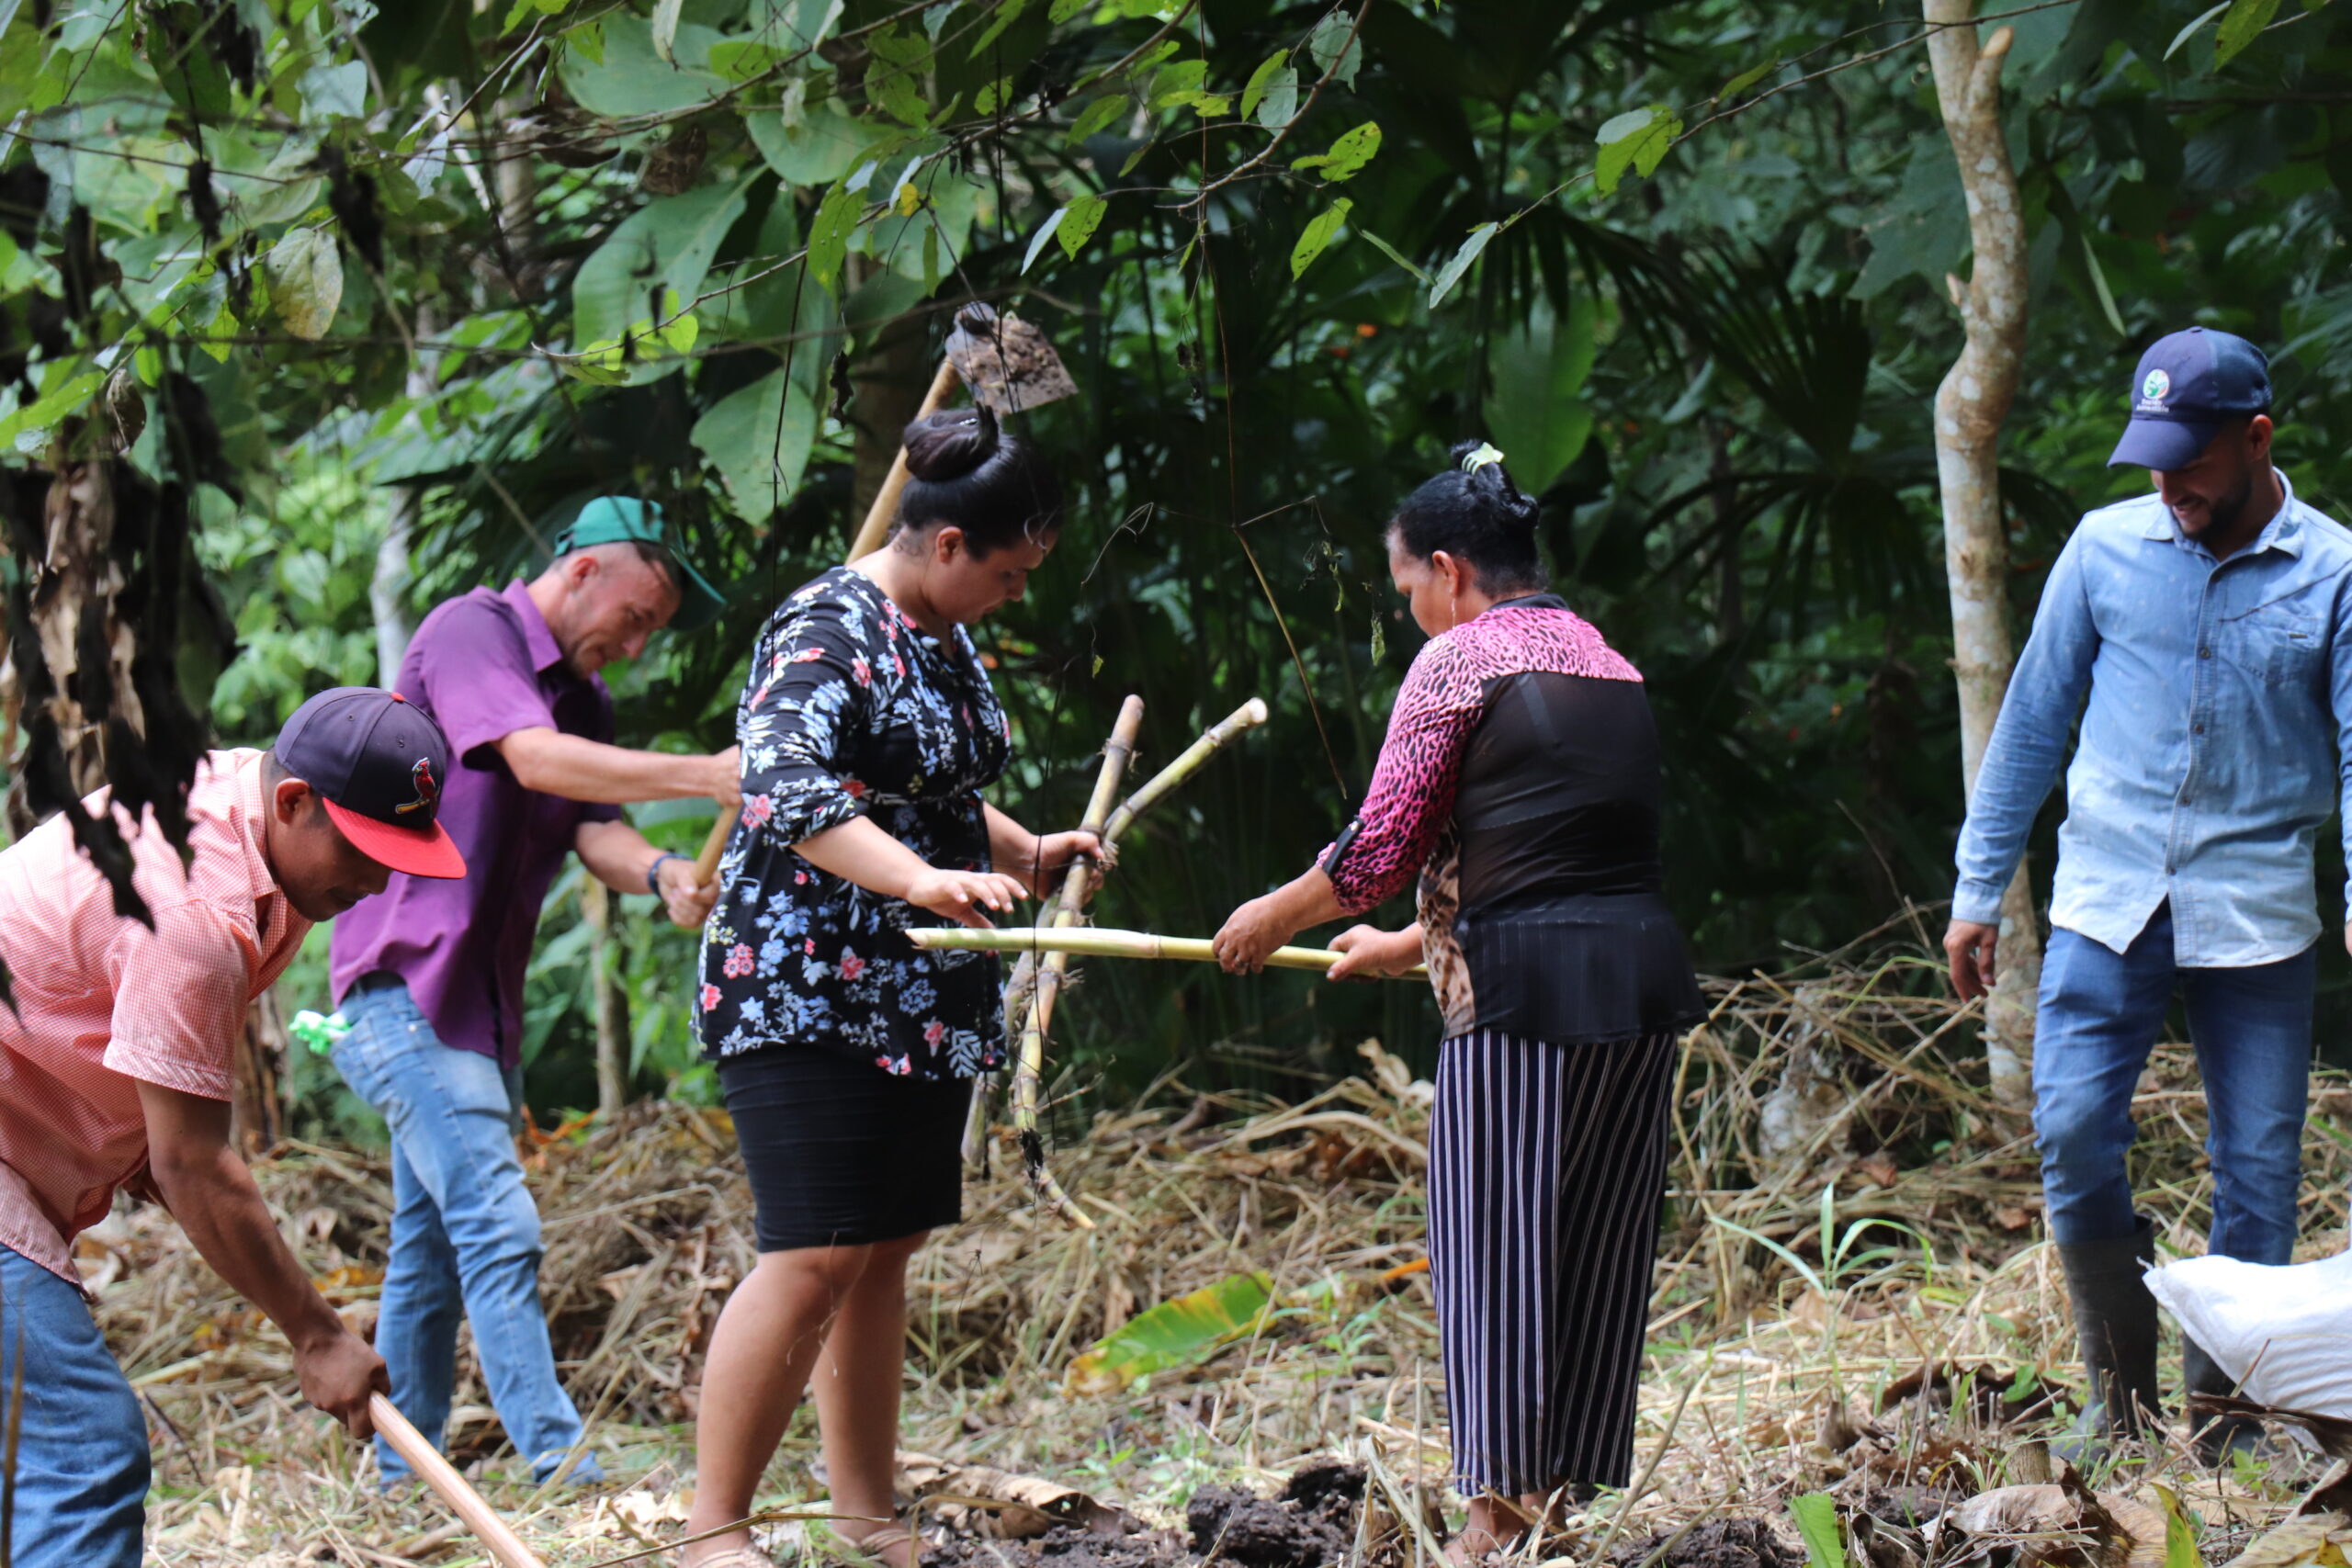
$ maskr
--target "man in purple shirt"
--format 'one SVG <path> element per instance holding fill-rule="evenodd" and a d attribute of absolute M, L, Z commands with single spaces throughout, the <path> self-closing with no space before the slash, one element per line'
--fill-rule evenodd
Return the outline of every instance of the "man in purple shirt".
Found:
<path fill-rule="evenodd" d="M 712 902 L 687 858 L 661 852 L 621 818 L 621 803 L 704 795 L 731 806 L 739 799 L 737 752 L 686 756 L 615 747 L 612 701 L 599 668 L 637 655 L 656 628 L 695 629 L 716 618 L 720 596 L 672 547 L 658 506 L 628 498 L 596 498 L 555 539 L 555 560 L 533 581 L 475 590 L 438 605 L 422 622 L 401 663 L 397 689 L 440 722 L 454 761 L 437 813 L 467 860 L 462 881 L 393 876 L 386 892 L 338 920 L 331 947 L 333 988 L 352 1027 L 334 1053 L 344 1079 L 387 1120 L 392 1136 L 394 1216 L 376 1336 L 401 1413 L 440 1444 L 451 1404 L 458 1324 L 470 1319 L 484 1380 L 512 1445 L 543 1481 L 582 1449 L 569 1474 L 584 1482 L 602 1473 L 582 1445 L 582 1419 L 559 1382 L 537 1283 L 541 1231 L 513 1143 L 512 1119 L 519 1103 L 524 979 L 541 906 L 568 851 L 611 889 L 659 895 L 676 924 L 699 928 Z M 379 1441 L 379 1461 L 387 1486 L 406 1475 L 406 1465 Z"/>

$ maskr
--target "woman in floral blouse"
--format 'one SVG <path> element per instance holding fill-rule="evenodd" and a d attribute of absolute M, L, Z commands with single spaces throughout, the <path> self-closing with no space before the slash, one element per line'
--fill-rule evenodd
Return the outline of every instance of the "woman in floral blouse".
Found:
<path fill-rule="evenodd" d="M 757 645 L 737 725 L 743 760 L 743 814 L 720 864 L 720 898 L 705 929 L 695 1021 L 738 1132 L 754 1198 L 759 1258 L 718 1323 L 704 1376 L 691 1535 L 744 1517 L 801 1393 L 812 1381 L 836 1512 L 893 1520 L 892 1480 L 905 1330 L 904 1269 L 930 1230 L 960 1218 L 960 1139 L 973 1076 L 1002 1061 L 999 965 L 990 954 L 918 952 L 902 932 L 948 920 L 984 926 L 1095 846 L 1090 834 L 1035 835 L 979 798 L 1008 763 L 1009 725 L 964 626 L 1022 593 L 1057 531 L 1060 488 L 1031 447 L 1003 434 L 985 410 L 933 416 L 908 428 L 909 482 L 888 547 L 802 585 L 773 615 Z M 839 1526 L 869 1558 L 900 1568 L 915 1556 L 913 1537 L 897 1523 Z M 686 1550 L 695 1568 L 750 1568 L 768 1562 L 740 1530 Z"/>

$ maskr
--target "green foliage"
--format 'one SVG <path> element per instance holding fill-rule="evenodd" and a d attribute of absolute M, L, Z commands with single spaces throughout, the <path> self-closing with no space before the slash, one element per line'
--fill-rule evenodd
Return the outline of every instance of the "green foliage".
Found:
<path fill-rule="evenodd" d="M 1594 175 L 1595 186 L 1603 195 L 1615 192 L 1628 166 L 1645 177 L 1653 175 L 1667 152 L 1683 130 L 1682 121 L 1665 105 L 1655 105 L 1614 117 L 1600 127 L 1597 139 L 1600 151 Z"/>
<path fill-rule="evenodd" d="M 1835 1499 L 1827 1494 L 1799 1495 L 1789 1499 L 1788 1509 L 1796 1523 L 1807 1554 L 1807 1568 L 1845 1568 L 1848 1559 L 1844 1547 L 1842 1527 L 1838 1519 Z"/>
<path fill-rule="evenodd" d="M 1069 480 L 1069 526 L 1028 594 L 981 627 L 1022 744 L 1001 799 L 1036 825 L 1069 820 L 1119 697 L 1147 696 L 1146 753 L 1165 756 L 1253 692 L 1276 716 L 1139 832 L 1105 898 L 1121 921 L 1194 934 L 1305 863 L 1361 801 L 1389 699 L 1418 639 L 1386 584 L 1379 526 L 1453 440 L 1488 435 L 1544 502 L 1542 539 L 1560 586 L 1645 670 L 1670 761 L 1668 889 L 1706 964 L 1740 968 L 1790 943 L 1828 947 L 1948 888 L 1959 775 L 1928 407 L 1960 341 L 1943 279 L 1967 266 L 1964 209 L 1910 23 L 1873 5 L 1638 7 L 1591 0 L 1164 6 L 1136 0 L 899 7 L 875 0 L 632 0 L 594 12 L 536 0 L 472 6 L 8 7 L 0 0 L 0 449 L 21 472 L 185 375 L 219 434 L 197 547 L 243 649 L 207 686 L 220 731 L 258 740 L 310 690 L 375 669 L 369 583 L 388 519 L 414 513 L 411 617 L 452 591 L 535 570 L 569 508 L 601 490 L 661 499 L 735 598 L 716 632 L 659 640 L 616 684 L 631 744 L 723 745 L 750 641 L 775 599 L 839 557 L 858 512 L 852 469 L 911 407 L 953 306 L 976 296 L 1020 310 L 1057 342 L 1082 395 L 1020 418 Z M 2029 371 L 2005 448 L 2021 613 L 2074 515 L 2143 482 L 2103 468 L 2136 349 L 2165 328 L 2201 320 L 2276 345 L 2283 464 L 2304 498 L 2342 513 L 2352 476 L 2352 251 L 2343 242 L 2352 11 L 2093 1 L 2018 17 L 2002 85 L 2032 251 Z M 1057 1059 L 1144 1081 L 1182 1055 L 1203 1078 L 1349 1070 L 1338 1041 L 1426 1042 L 1435 1017 L 1411 991 L 1096 964 Z M 682 1007 L 691 950 L 637 898 L 614 927 L 647 1088 L 693 1069 Z M 570 1082 L 589 1034 L 572 902 L 554 907 L 533 995 L 547 1082 Z M 164 419 L 150 417 L 121 459 L 153 479 L 171 473 Z"/>
<path fill-rule="evenodd" d="M 2220 24 L 2215 43 L 2215 64 L 2219 66 L 2241 52 L 2267 27 L 2279 8 L 2280 0 L 2233 0 Z"/>
<path fill-rule="evenodd" d="M 1212 1349 L 1258 1331 L 1272 1303 L 1272 1283 L 1267 1274 L 1253 1272 L 1235 1276 L 1159 1303 L 1136 1314 L 1072 1362 L 1069 1376 L 1073 1386 L 1089 1393 L 1125 1387 L 1138 1378 L 1161 1371 L 1189 1366 Z"/>
<path fill-rule="evenodd" d="M 1308 222 L 1293 249 L 1290 259 L 1291 275 L 1296 278 L 1325 251 L 1346 220 L 1353 204 L 1350 198 L 1340 197 Z"/>

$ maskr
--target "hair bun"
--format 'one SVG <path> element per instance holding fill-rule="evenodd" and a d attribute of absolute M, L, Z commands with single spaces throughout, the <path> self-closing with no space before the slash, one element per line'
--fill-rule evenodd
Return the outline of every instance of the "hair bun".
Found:
<path fill-rule="evenodd" d="M 1540 502 L 1521 491 L 1509 474 L 1500 451 L 1483 440 L 1457 442 L 1450 450 L 1450 457 L 1464 476 L 1471 491 L 1486 502 L 1497 522 L 1506 526 L 1532 533 L 1540 518 Z"/>
<path fill-rule="evenodd" d="M 909 471 L 915 479 L 933 483 L 949 482 L 977 470 L 998 450 L 1001 439 L 999 424 L 992 412 L 983 404 L 973 409 L 937 412 L 905 426 L 903 439 Z"/>

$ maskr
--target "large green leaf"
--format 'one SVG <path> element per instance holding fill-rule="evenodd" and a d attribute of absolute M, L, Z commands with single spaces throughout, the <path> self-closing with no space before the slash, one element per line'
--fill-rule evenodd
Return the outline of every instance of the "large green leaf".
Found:
<path fill-rule="evenodd" d="M 2270 23 L 2280 6 L 2280 0 L 2234 0 L 2221 23 L 2216 38 L 2215 64 L 2217 68 L 2225 63 L 2253 42 Z"/>
<path fill-rule="evenodd" d="M 333 321 L 343 295 L 344 276 L 338 246 L 333 236 L 313 228 L 288 232 L 270 252 L 265 264 L 272 299 L 290 333 L 312 341 L 323 336 Z"/>
<path fill-rule="evenodd" d="M 1212 1349 L 1256 1331 L 1271 1303 L 1272 1280 L 1262 1271 L 1237 1275 L 1157 1305 L 1130 1319 L 1073 1361 L 1065 1379 L 1069 1388 L 1080 1393 L 1111 1392 L 1151 1372 L 1189 1365 Z"/>
<path fill-rule="evenodd" d="M 674 62 L 657 52 L 651 22 L 616 11 L 605 17 L 602 28 L 602 61 L 594 61 L 569 44 L 560 51 L 562 82 L 574 99 L 593 113 L 613 118 L 669 114 L 717 100 L 727 92 L 730 84 L 705 67 L 711 48 L 719 39 L 714 30 L 691 24 L 678 24 L 670 41 Z"/>
<path fill-rule="evenodd" d="M 1596 311 L 1592 294 L 1579 291 L 1566 321 L 1555 321 L 1548 305 L 1539 304 L 1520 328 L 1496 344 L 1490 357 L 1491 390 L 1485 409 L 1487 437 L 1504 451 L 1513 476 L 1530 493 L 1541 494 L 1582 451 L 1593 427 L 1593 411 L 1578 397 L 1594 362 Z"/>
<path fill-rule="evenodd" d="M 697 296 L 719 243 L 744 210 L 748 180 L 730 185 L 712 185 L 650 202 L 623 222 L 581 267 L 573 284 L 573 342 L 585 344 L 616 337 L 643 315 L 657 286 L 666 283 L 690 302 Z"/>
<path fill-rule="evenodd" d="M 745 113 L 744 123 L 767 164 L 780 176 L 794 186 L 826 186 L 839 179 L 864 160 L 870 147 L 899 134 L 896 128 L 879 128 L 851 118 L 830 99 L 805 112 L 797 124 L 788 125 L 781 109 L 757 108 Z"/>
<path fill-rule="evenodd" d="M 1600 149 L 1595 168 L 1595 186 L 1604 194 L 1614 192 L 1628 167 L 1645 177 L 1653 174 L 1683 129 L 1683 122 L 1665 105 L 1656 105 L 1618 115 L 1602 125 L 1596 138 Z"/>
<path fill-rule="evenodd" d="M 341 64 L 314 66 L 301 77 L 300 89 L 305 107 L 314 114 L 336 117 L 356 118 L 365 114 L 368 82 L 366 63 L 354 60 Z"/>
<path fill-rule="evenodd" d="M 819 412 L 808 391 L 781 367 L 717 403 L 695 423 L 691 434 L 692 444 L 717 466 L 737 513 L 746 523 L 763 524 L 802 477 L 815 436 Z"/>
<path fill-rule="evenodd" d="M 54 374 L 45 378 L 51 383 L 36 400 L 0 420 L 0 449 L 5 449 L 25 433 L 46 429 L 75 411 L 97 392 L 107 378 L 104 370 L 80 370 L 78 360 L 66 367 L 70 374 Z"/>

